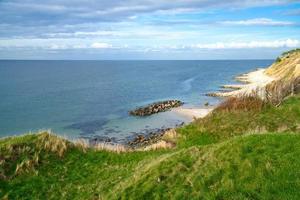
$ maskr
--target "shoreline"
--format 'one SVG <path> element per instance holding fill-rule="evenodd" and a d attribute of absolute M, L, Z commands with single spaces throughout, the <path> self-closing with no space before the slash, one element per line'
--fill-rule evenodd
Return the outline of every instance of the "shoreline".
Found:
<path fill-rule="evenodd" d="M 264 91 L 265 86 L 271 82 L 275 79 L 265 74 L 266 68 L 260 68 L 253 71 L 239 75 L 237 75 L 234 79 L 244 84 L 233 84 L 221 85 L 220 88 L 231 89 L 231 91 L 225 91 L 213 92 L 211 96 L 224 98 L 231 97 L 238 97 L 246 95 L 250 95 L 255 92 L 263 98 L 265 90 Z M 117 143 L 115 144 L 103 142 L 97 143 L 96 145 L 100 144 L 104 145 L 121 145 L 125 148 L 128 148 L 134 150 L 151 150 L 154 145 L 155 150 L 157 145 L 163 142 L 165 143 L 162 148 L 170 148 L 175 145 L 163 139 L 165 135 L 167 135 L 171 132 L 175 132 L 178 127 L 185 125 L 184 123 L 176 127 L 170 128 L 162 129 L 156 132 L 153 132 L 149 134 L 139 134 L 134 137 L 125 144 L 121 144 Z M 218 106 L 218 104 L 213 106 L 191 107 L 179 107 L 173 108 L 169 111 L 177 115 L 180 115 L 186 117 L 190 120 L 189 124 L 197 119 L 206 117 L 210 113 Z"/>
<path fill-rule="evenodd" d="M 152 131 L 147 134 L 141 133 L 132 136 L 132 138 L 128 140 L 123 143 L 116 142 L 110 137 L 106 137 L 84 138 L 72 139 L 70 140 L 66 137 L 62 137 L 72 142 L 76 142 L 76 140 L 80 140 L 85 141 L 86 144 L 91 147 L 98 147 L 101 149 L 107 149 L 113 152 L 115 148 L 116 149 L 122 148 L 127 151 L 136 150 L 149 150 L 161 148 L 170 148 L 174 147 L 174 143 L 168 141 L 163 138 L 171 133 L 171 135 L 176 137 L 176 129 L 187 124 L 191 123 L 197 119 L 206 117 L 208 115 L 217 107 L 219 103 L 215 105 L 188 107 L 179 107 L 173 108 L 168 112 L 185 117 L 190 121 L 186 123 L 182 123 L 175 127 L 169 128 L 162 128 L 157 131 Z M 220 88 L 229 89 L 233 91 L 225 91 L 213 92 L 211 96 L 218 97 L 223 97 L 223 98 L 235 96 L 236 97 L 249 94 L 258 88 L 262 89 L 269 83 L 275 79 L 264 73 L 266 69 L 258 69 L 241 75 L 237 75 L 234 79 L 245 84 L 229 84 L 220 86 Z M 157 145 L 163 143 L 163 145 Z"/>
<path fill-rule="evenodd" d="M 236 76 L 234 79 L 244 84 L 229 84 L 221 86 L 221 88 L 229 89 L 233 90 L 208 93 L 207 95 L 209 96 L 218 97 L 233 97 L 250 96 L 254 93 L 258 95 L 262 98 L 266 97 L 265 96 L 265 89 L 266 85 L 272 82 L 272 81 L 276 79 L 270 76 L 269 76 L 265 73 L 266 69 L 267 68 L 259 68 L 259 69 L 240 75 Z"/>
<path fill-rule="evenodd" d="M 265 74 L 266 69 L 268 68 L 258 68 L 255 70 L 250 72 L 235 76 L 234 79 L 242 83 L 243 84 L 231 84 L 221 85 L 220 88 L 227 89 L 232 89 L 227 91 L 223 91 L 208 93 L 211 95 L 209 96 L 218 97 L 222 97 L 224 98 L 229 97 L 239 97 L 245 95 L 250 95 L 254 92 L 260 92 L 258 93 L 262 98 L 265 86 L 274 80 L 276 79 L 272 77 Z M 217 105 L 213 106 L 209 106 L 206 108 L 202 107 L 186 108 L 180 107 L 172 109 L 172 111 L 176 112 L 178 114 L 183 115 L 192 119 L 198 118 L 202 118 L 208 115 Z"/>
<path fill-rule="evenodd" d="M 198 109 L 197 107 L 191 108 L 185 108 L 179 107 L 171 110 L 177 114 L 181 115 L 193 120 L 193 119 L 198 118 L 202 118 L 208 115 L 215 107 L 216 106 L 207 106 L 207 108 L 199 107 Z"/>

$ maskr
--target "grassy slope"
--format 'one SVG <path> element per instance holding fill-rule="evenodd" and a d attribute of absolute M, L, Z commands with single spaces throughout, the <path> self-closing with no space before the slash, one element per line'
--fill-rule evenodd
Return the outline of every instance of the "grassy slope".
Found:
<path fill-rule="evenodd" d="M 300 135 L 294 133 L 299 133 L 300 115 L 300 95 L 287 99 L 281 107 L 264 106 L 262 110 L 248 109 L 220 110 L 205 118 L 198 120 L 192 124 L 180 129 L 176 148 L 167 150 L 144 152 L 135 152 L 118 154 L 101 151 L 85 150 L 59 138 L 47 134 L 31 135 L 0 140 L 0 180 L 1 196 L 6 196 L 12 199 L 102 199 L 133 198 L 159 198 L 163 197 L 181 199 L 188 198 L 223 199 L 239 199 L 243 198 L 256 199 L 300 199 L 300 173 Z M 245 134 L 259 131 L 268 132 L 285 132 L 283 133 L 245 135 Z"/>
<path fill-rule="evenodd" d="M 131 179 L 130 182 L 125 184 L 125 188 L 122 188 L 123 193 L 121 194 L 124 199 L 132 198 L 137 199 L 156 198 L 197 199 L 201 198 L 208 199 L 300 199 L 300 193 L 298 190 L 300 186 L 300 163 L 299 159 L 300 147 L 300 135 L 278 134 L 271 134 L 269 135 L 255 135 L 244 137 L 239 137 L 220 143 L 201 147 L 195 146 L 177 152 L 146 169 L 142 168 L 137 172 L 140 175 L 135 179 Z"/>

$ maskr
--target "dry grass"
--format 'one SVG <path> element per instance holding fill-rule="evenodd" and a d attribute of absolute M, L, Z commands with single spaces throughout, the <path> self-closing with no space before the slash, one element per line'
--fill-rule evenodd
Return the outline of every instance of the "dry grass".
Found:
<path fill-rule="evenodd" d="M 81 150 L 82 152 L 86 152 L 88 149 L 92 149 L 100 151 L 106 151 L 118 153 L 127 152 L 128 152 L 132 150 L 130 149 L 124 145 L 120 144 L 109 143 L 103 142 L 98 143 L 95 145 L 90 145 L 88 140 L 84 139 L 80 139 L 70 142 L 67 140 L 61 137 L 51 133 L 47 132 L 46 133 L 42 133 L 39 138 L 40 143 L 43 148 L 44 149 L 50 152 L 56 153 L 61 157 L 62 157 L 69 147 L 74 146 Z"/>
<path fill-rule="evenodd" d="M 56 153 L 59 157 L 63 157 L 64 153 L 66 152 L 68 148 L 72 143 L 69 142 L 65 139 L 50 132 L 46 132 L 39 134 L 38 138 L 37 145 L 39 148 L 49 152 Z"/>
<path fill-rule="evenodd" d="M 258 97 L 256 95 L 250 96 L 232 97 L 230 97 L 224 100 L 213 112 L 217 112 L 222 111 L 228 112 L 237 110 L 240 111 L 250 111 L 250 110 L 254 111 L 258 111 L 262 110 L 266 103 Z"/>
<path fill-rule="evenodd" d="M 90 148 L 88 140 L 84 139 L 77 139 L 77 140 L 73 142 L 77 148 L 78 148 L 85 153 L 86 152 L 88 148 Z"/>
<path fill-rule="evenodd" d="M 161 140 L 153 144 L 147 146 L 137 150 L 146 151 L 154 150 L 163 149 L 169 149 L 175 147 L 175 143 L 166 141 L 165 140 Z"/>
<path fill-rule="evenodd" d="M 167 131 L 166 130 L 162 138 L 162 139 L 154 143 L 138 149 L 136 150 L 140 151 L 147 151 L 163 149 L 167 149 L 174 148 L 176 145 L 176 140 L 178 139 L 178 135 L 176 131 L 176 129 L 171 129 Z"/>
<path fill-rule="evenodd" d="M 36 168 L 40 164 L 41 160 L 41 155 L 42 149 L 38 146 L 36 146 L 21 137 L 10 137 L 10 141 L 6 139 L 3 139 L 8 141 L 0 146 L 0 180 L 8 180 L 12 178 L 25 173 L 32 172 L 37 173 Z M 24 137 L 30 138 L 29 134 Z"/>
<path fill-rule="evenodd" d="M 236 110 L 243 111 L 258 111 L 262 110 L 267 103 L 270 103 L 276 106 L 279 106 L 287 96 L 298 94 L 300 93 L 300 77 L 296 77 L 289 80 L 285 79 L 280 79 L 273 81 L 263 88 L 257 88 L 257 90 L 253 90 L 252 93 L 246 94 L 241 95 L 237 97 L 229 97 L 222 102 L 213 112 L 224 111 L 232 111 Z"/>
<path fill-rule="evenodd" d="M 25 173 L 32 172 L 30 171 L 35 171 L 35 167 L 38 165 L 39 161 L 39 152 L 36 152 L 33 157 L 32 159 L 26 159 L 21 162 L 22 163 L 17 164 L 15 172 L 15 175 L 19 175 Z"/>
<path fill-rule="evenodd" d="M 178 137 L 178 135 L 176 131 L 176 129 L 171 129 L 167 131 L 166 131 L 163 136 L 162 139 L 166 141 L 175 142 Z"/>
<path fill-rule="evenodd" d="M 124 145 L 120 144 L 116 144 L 108 143 L 102 142 L 104 143 L 98 143 L 92 147 L 94 148 L 93 149 L 102 151 L 104 151 L 102 150 L 111 152 L 120 153 L 129 152 L 133 150 L 129 148 Z"/>
<path fill-rule="evenodd" d="M 165 132 L 163 139 L 153 144 L 137 149 L 133 149 L 125 145 L 121 144 L 102 142 L 96 144 L 91 146 L 88 140 L 84 139 L 80 139 L 70 142 L 66 139 L 62 137 L 58 136 L 54 134 L 49 131 L 47 132 L 43 132 L 39 133 L 38 140 L 37 144 L 38 144 L 39 149 L 54 153 L 56 153 L 59 157 L 63 157 L 64 153 L 68 150 L 69 147 L 76 147 L 83 152 L 87 152 L 88 149 L 93 149 L 97 151 L 105 151 L 117 153 L 131 152 L 135 150 L 140 151 L 140 150 L 145 151 L 157 149 L 165 149 L 174 147 L 177 136 L 175 129 L 170 130 Z M 26 166 L 24 163 L 22 166 Z"/>
<path fill-rule="evenodd" d="M 296 94 L 300 93 L 300 77 L 299 77 L 288 80 L 284 80 L 282 79 L 274 81 L 266 86 L 266 97 L 267 101 L 277 106 L 281 104 L 285 97 Z"/>

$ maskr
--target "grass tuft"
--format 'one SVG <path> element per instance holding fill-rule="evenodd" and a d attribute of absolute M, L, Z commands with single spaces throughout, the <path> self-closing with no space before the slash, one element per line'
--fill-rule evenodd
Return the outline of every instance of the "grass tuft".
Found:
<path fill-rule="evenodd" d="M 102 142 L 104 143 L 97 143 L 94 147 L 93 145 L 93 149 L 100 151 L 105 151 L 117 153 L 120 154 L 118 153 L 123 153 L 132 151 L 132 150 L 121 144 L 116 144 L 108 143 Z"/>
<path fill-rule="evenodd" d="M 175 143 L 170 142 L 163 140 L 161 140 L 157 142 L 147 146 L 141 149 L 137 149 L 139 150 L 146 151 L 154 150 L 169 149 L 175 147 Z"/>
<path fill-rule="evenodd" d="M 88 140 L 82 139 L 76 139 L 78 140 L 74 141 L 75 146 L 83 152 L 86 153 L 89 148 L 90 148 Z"/>
<path fill-rule="evenodd" d="M 223 112 L 242 111 L 260 111 L 266 106 L 266 102 L 262 100 L 258 97 L 254 95 L 255 96 L 250 96 L 234 97 L 230 97 L 226 99 L 220 104 L 218 106 L 213 112 Z"/>
<path fill-rule="evenodd" d="M 272 82 L 266 86 L 266 97 L 267 101 L 277 106 L 281 104 L 285 98 L 291 95 L 299 94 L 300 92 L 300 77 L 296 77 L 298 78 L 293 78 L 289 80 L 281 80 L 283 79 L 277 80 Z"/>
<path fill-rule="evenodd" d="M 72 144 L 65 139 L 59 136 L 52 134 L 48 132 L 44 132 L 44 133 L 39 134 L 37 144 L 39 148 L 49 152 L 56 153 L 59 157 L 63 157 L 64 154 L 67 150 L 69 145 L 70 146 Z"/>

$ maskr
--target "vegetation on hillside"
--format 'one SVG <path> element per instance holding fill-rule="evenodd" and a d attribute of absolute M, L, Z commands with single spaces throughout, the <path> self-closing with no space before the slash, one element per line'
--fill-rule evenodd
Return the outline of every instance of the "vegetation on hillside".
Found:
<path fill-rule="evenodd" d="M 109 152 L 103 147 L 91 148 L 82 142 L 73 143 L 55 135 L 46 132 L 6 138 L 0 140 L 0 198 L 7 199 L 300 199 L 300 99 L 300 95 L 287 90 L 286 94 L 280 98 L 280 104 L 275 105 L 270 99 L 262 100 L 256 97 L 228 98 L 207 116 L 164 136 L 163 140 L 175 144 L 173 148 L 145 151 L 128 151 L 120 149 L 116 152 Z M 298 51 L 289 53 L 291 61 L 279 61 L 286 63 L 296 63 Z M 277 74 L 278 67 L 283 65 L 274 64 L 269 73 Z M 291 66 L 298 73 L 299 68 Z M 279 88 L 282 93 L 284 87 Z"/>
<path fill-rule="evenodd" d="M 0 180 L 1 196 L 11 199 L 112 199 L 171 198 L 183 199 L 181 198 L 238 199 L 244 198 L 253 199 L 269 198 L 292 199 L 300 198 L 299 186 L 300 174 L 300 162 L 299 158 L 300 146 L 299 126 L 300 122 L 300 95 L 288 98 L 280 107 L 260 103 L 258 99 L 231 100 L 223 104 L 210 115 L 178 130 L 176 141 L 177 145 L 172 149 L 143 152 L 114 153 L 105 151 L 99 151 L 69 142 L 59 137 L 46 133 L 28 135 L 3 139 L 0 143 Z"/>

